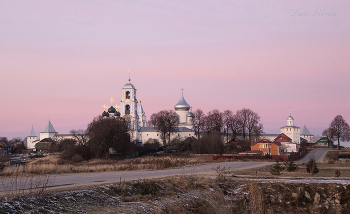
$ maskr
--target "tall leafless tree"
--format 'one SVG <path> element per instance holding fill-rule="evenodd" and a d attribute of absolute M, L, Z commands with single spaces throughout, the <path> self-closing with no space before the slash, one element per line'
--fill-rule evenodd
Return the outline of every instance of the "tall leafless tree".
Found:
<path fill-rule="evenodd" d="M 193 120 L 193 124 L 196 136 L 197 136 L 197 139 L 200 139 L 200 133 L 203 132 L 204 132 L 205 122 L 205 115 L 201 109 L 196 109 L 194 112 L 195 118 Z"/>
<path fill-rule="evenodd" d="M 350 139 L 350 128 L 348 124 L 345 120 L 341 115 L 337 115 L 333 120 L 330 125 L 328 129 L 324 130 L 322 134 L 330 139 L 334 139 L 337 140 L 338 144 L 338 149 L 340 149 L 340 141 L 349 141 Z"/>
<path fill-rule="evenodd" d="M 238 121 L 239 123 L 237 116 L 230 110 L 225 110 L 223 114 L 223 118 L 224 126 L 226 130 L 227 134 L 227 141 L 229 141 L 228 137 L 228 133 L 232 133 L 232 135 L 231 140 L 235 140 L 236 138 L 239 133 L 240 127 Z"/>
<path fill-rule="evenodd" d="M 205 118 L 205 131 L 208 133 L 212 133 L 210 132 L 216 131 L 217 133 L 221 133 L 223 126 L 223 114 L 217 109 L 215 109 L 207 113 L 207 115 Z"/>
<path fill-rule="evenodd" d="M 179 121 L 179 117 L 176 115 L 174 115 L 174 111 L 172 110 L 163 110 L 159 112 L 152 114 L 148 123 L 156 128 L 161 134 L 162 139 L 163 137 L 163 144 L 166 144 L 166 139 L 168 136 L 168 141 L 170 144 L 171 140 L 171 135 L 172 133 L 176 133 L 178 130 Z"/>
<path fill-rule="evenodd" d="M 239 110 L 236 113 L 237 122 L 239 127 L 239 131 L 240 131 L 245 141 L 247 136 L 247 134 L 250 141 L 252 140 L 252 136 L 253 136 L 259 131 L 257 130 L 262 130 L 263 125 L 259 123 L 260 121 L 260 116 L 255 112 L 250 109 L 249 109 L 243 108 L 245 109 Z"/>

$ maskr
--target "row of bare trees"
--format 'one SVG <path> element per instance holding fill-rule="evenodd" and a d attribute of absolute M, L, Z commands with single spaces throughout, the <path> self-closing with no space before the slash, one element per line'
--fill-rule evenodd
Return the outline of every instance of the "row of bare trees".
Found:
<path fill-rule="evenodd" d="M 260 116 L 255 112 L 250 109 L 245 108 L 235 112 L 228 110 L 221 112 L 217 109 L 210 111 L 206 114 L 200 109 L 194 110 L 195 117 L 193 120 L 194 130 L 197 137 L 199 140 L 201 135 L 213 133 L 225 133 L 227 141 L 232 140 L 236 140 L 237 136 L 242 136 L 243 140 L 250 141 L 256 140 L 262 132 L 264 126 L 260 122 Z M 173 110 L 163 110 L 159 112 L 152 114 L 148 123 L 148 124 L 157 128 L 165 145 L 167 141 L 171 143 L 171 134 L 178 132 L 179 119 Z"/>
<path fill-rule="evenodd" d="M 260 116 L 255 112 L 250 109 L 245 108 L 234 112 L 227 110 L 221 112 L 217 109 L 210 111 L 205 115 L 201 109 L 194 110 L 195 117 L 193 121 L 194 123 L 194 127 L 197 138 L 199 139 L 201 134 L 207 134 L 213 132 L 225 132 L 228 141 L 230 135 L 232 140 L 236 140 L 237 136 L 241 136 L 245 140 L 251 141 L 256 140 L 256 137 L 259 137 L 263 130 L 263 126 L 260 122 Z"/>
<path fill-rule="evenodd" d="M 163 140 L 163 144 L 166 144 L 166 140 L 168 137 L 168 142 L 171 142 L 171 134 L 177 132 L 177 130 L 179 123 L 179 118 L 176 116 L 174 116 L 174 111 L 172 110 L 163 110 L 159 112 L 152 114 L 148 123 L 148 124 L 157 128 L 160 133 Z"/>

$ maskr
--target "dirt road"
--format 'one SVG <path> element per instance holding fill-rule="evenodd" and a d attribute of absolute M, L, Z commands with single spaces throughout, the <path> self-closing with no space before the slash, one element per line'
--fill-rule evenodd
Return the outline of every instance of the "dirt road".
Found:
<path fill-rule="evenodd" d="M 317 148 L 319 149 L 315 149 L 309 152 L 305 157 L 298 161 L 301 162 L 307 162 L 311 159 L 309 158 L 315 158 L 315 161 L 318 162 L 324 162 L 325 157 L 327 153 L 330 150 L 326 148 Z"/>
<path fill-rule="evenodd" d="M 186 167 L 169 169 L 159 170 L 149 170 L 129 171 L 107 172 L 85 173 L 67 174 L 63 174 L 52 176 L 53 181 L 50 186 L 54 189 L 77 187 L 99 184 L 119 182 L 120 180 L 125 181 L 140 179 L 144 179 L 157 178 L 169 176 L 185 174 L 185 175 L 198 174 L 215 174 L 216 172 L 215 168 L 219 166 L 228 170 L 238 170 L 258 167 L 262 167 L 268 165 L 274 164 L 274 162 L 224 162 L 220 163 L 216 163 L 196 166 L 190 166 Z M 5 193 L 3 185 L 0 185 L 0 195 L 4 195 Z M 0 177 L 0 184 L 2 179 Z"/>

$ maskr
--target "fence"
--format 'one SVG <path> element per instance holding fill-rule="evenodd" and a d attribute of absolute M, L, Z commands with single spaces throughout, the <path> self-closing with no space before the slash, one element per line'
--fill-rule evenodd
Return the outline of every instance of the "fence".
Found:
<path fill-rule="evenodd" d="M 262 156 L 264 155 L 233 155 L 229 156 L 225 155 L 219 156 L 221 155 L 216 155 L 212 156 L 213 160 L 224 159 L 228 159 L 247 160 L 265 160 L 278 159 L 281 161 L 286 161 L 290 160 L 294 161 L 298 159 L 301 155 L 299 151 L 298 153 L 283 155 L 274 155 L 272 156 L 268 155 Z"/>

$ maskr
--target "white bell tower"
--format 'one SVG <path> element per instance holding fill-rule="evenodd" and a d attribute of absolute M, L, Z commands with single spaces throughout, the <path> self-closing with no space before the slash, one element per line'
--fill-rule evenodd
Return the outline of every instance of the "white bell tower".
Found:
<path fill-rule="evenodd" d="M 138 129 L 138 123 L 139 125 L 137 112 L 138 102 L 136 96 L 136 91 L 137 91 L 133 84 L 131 84 L 130 73 L 130 68 L 129 71 L 129 76 L 128 83 L 124 85 L 123 89 L 122 90 L 121 111 L 121 117 L 130 117 L 131 129 Z"/>

